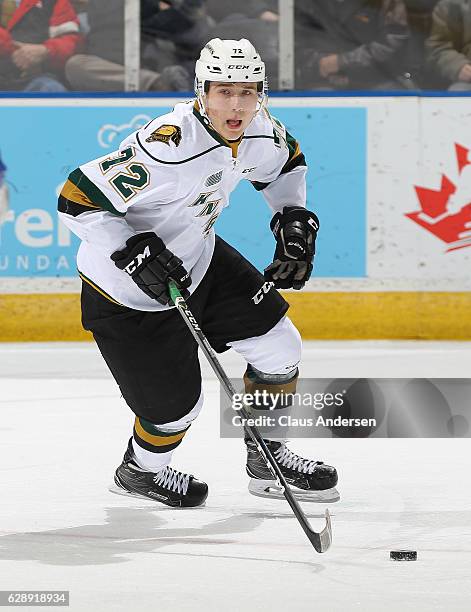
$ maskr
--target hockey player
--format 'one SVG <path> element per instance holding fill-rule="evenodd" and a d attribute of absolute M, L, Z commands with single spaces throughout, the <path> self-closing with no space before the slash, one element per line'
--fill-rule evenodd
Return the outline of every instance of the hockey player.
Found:
<path fill-rule="evenodd" d="M 78 254 L 78 268 L 82 282 L 82 322 L 90 330 L 136 421 L 122 464 L 117 468 L 114 480 L 122 493 L 145 497 L 172 506 L 197 506 L 203 504 L 208 494 L 207 484 L 170 466 L 171 457 L 203 405 L 197 346 L 177 310 L 171 305 L 167 286 L 170 278 L 176 282 L 215 351 L 220 352 L 233 348 L 247 360 L 246 391 L 257 389 L 295 391 L 301 351 L 300 335 L 286 314 L 288 305 L 275 288 L 302 288 L 311 273 L 318 222 L 316 215 L 306 209 L 305 160 L 297 142 L 266 109 L 267 89 L 264 64 L 249 40 L 212 40 L 204 47 L 196 64 L 195 100 L 177 104 L 172 112 L 156 118 L 124 140 L 116 152 L 80 166 L 71 173 L 58 199 L 61 220 L 82 239 Z M 275 258 L 263 276 L 238 252 L 215 234 L 213 227 L 237 184 L 245 177 L 262 193 L 273 212 L 271 228 L 276 240 Z M 333 467 L 295 455 L 282 441 L 267 441 L 287 480 L 299 491 L 326 500 L 336 499 L 337 472 Z M 253 493 L 270 494 L 273 479 L 252 441 L 247 438 L 247 467 Z"/>

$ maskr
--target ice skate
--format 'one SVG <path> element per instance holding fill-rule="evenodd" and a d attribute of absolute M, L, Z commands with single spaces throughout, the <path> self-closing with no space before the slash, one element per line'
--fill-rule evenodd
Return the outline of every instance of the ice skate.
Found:
<path fill-rule="evenodd" d="M 123 461 L 116 471 L 114 476 L 115 486 L 109 488 L 114 493 L 153 500 L 174 507 L 193 507 L 202 505 L 206 500 L 208 493 L 208 487 L 206 483 L 197 480 L 191 475 L 182 473 L 168 466 L 156 473 L 145 471 L 137 465 L 132 448 L 132 439 L 130 439 Z"/>
<path fill-rule="evenodd" d="M 338 480 L 337 472 L 335 468 L 320 461 L 316 461 L 303 458 L 289 450 L 284 442 L 264 440 L 268 448 L 277 462 L 287 482 L 298 500 L 323 503 L 330 503 L 338 501 L 340 497 L 335 486 Z M 253 441 L 249 438 L 244 440 L 247 447 L 247 459 L 246 470 L 251 479 L 249 483 L 249 492 L 253 495 L 278 499 L 285 499 L 282 492 Z"/>

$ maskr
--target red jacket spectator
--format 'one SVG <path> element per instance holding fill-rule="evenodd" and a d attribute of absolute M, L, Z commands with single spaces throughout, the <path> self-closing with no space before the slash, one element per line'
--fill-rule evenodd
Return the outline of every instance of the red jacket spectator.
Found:
<path fill-rule="evenodd" d="M 6 67 L 5 62 L 11 60 L 11 69 L 7 71 L 10 77 L 14 77 L 15 68 L 19 75 L 23 76 L 30 71 L 27 57 L 24 64 L 20 61 L 15 61 L 14 53 L 22 45 L 42 45 L 47 51 L 43 60 L 41 72 L 61 72 L 67 59 L 73 55 L 82 41 L 82 36 L 79 31 L 79 24 L 76 13 L 69 0 L 21 0 L 5 27 L 0 27 L 0 57 L 2 68 Z"/>

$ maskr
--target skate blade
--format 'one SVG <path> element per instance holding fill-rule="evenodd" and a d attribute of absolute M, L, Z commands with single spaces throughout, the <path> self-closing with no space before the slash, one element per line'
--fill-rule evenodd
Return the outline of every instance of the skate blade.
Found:
<path fill-rule="evenodd" d="M 136 498 L 144 500 L 158 504 L 164 507 L 180 510 L 195 509 L 204 507 L 206 502 L 198 506 L 191 506 L 187 507 L 183 506 L 179 506 L 167 504 L 157 499 L 154 499 L 144 495 L 126 490 L 114 484 L 109 486 L 108 490 L 114 494 L 123 496 Z"/>
<path fill-rule="evenodd" d="M 108 490 L 113 493 L 118 495 L 136 498 L 143 499 L 149 501 L 156 501 L 146 496 L 136 493 L 127 490 L 117 486 L 118 485 L 112 485 L 108 487 Z"/>
<path fill-rule="evenodd" d="M 299 501 L 318 503 L 333 503 L 340 500 L 340 495 L 335 487 L 329 489 L 317 491 L 307 491 L 290 485 L 290 489 L 296 499 Z M 255 496 L 276 499 L 285 499 L 283 493 L 274 480 L 265 480 L 252 478 L 249 483 L 248 488 L 249 492 Z"/>

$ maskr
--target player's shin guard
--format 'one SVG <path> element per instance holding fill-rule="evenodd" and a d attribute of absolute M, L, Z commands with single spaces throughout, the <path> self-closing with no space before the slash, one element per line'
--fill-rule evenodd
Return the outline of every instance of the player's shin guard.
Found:
<path fill-rule="evenodd" d="M 331 502 L 339 500 L 339 495 L 335 487 L 338 480 L 336 469 L 319 461 L 306 459 L 292 452 L 286 445 L 285 441 L 273 440 L 268 437 L 264 440 L 278 464 L 285 478 L 298 499 L 319 502 Z M 244 376 L 245 392 L 254 395 L 256 391 L 262 392 L 266 391 L 267 404 L 262 405 L 258 404 L 258 409 L 273 410 L 290 407 L 291 403 L 290 395 L 295 393 L 298 374 L 297 369 L 287 374 L 264 374 L 249 364 Z M 255 443 L 246 434 L 245 441 L 247 448 L 247 459 L 246 470 L 251 479 L 249 486 L 249 490 L 252 494 L 265 497 L 284 498 Z"/>

